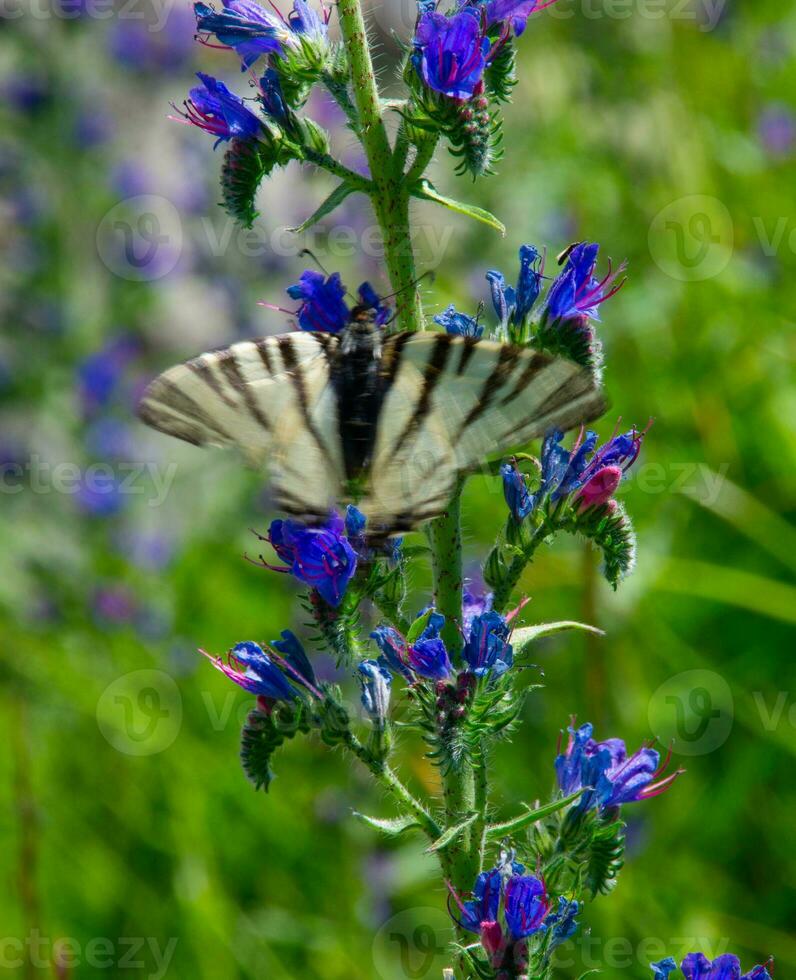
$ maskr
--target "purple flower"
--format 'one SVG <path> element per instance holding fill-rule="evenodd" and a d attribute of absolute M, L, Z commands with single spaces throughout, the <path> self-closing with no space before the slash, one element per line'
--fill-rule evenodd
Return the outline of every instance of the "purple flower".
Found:
<path fill-rule="evenodd" d="M 513 854 L 502 852 L 501 863 L 490 871 L 479 874 L 475 883 L 472 900 L 462 901 L 452 887 L 448 886 L 455 909 L 449 899 L 449 912 L 456 923 L 466 930 L 477 934 L 493 968 L 500 969 L 509 950 L 544 928 L 549 906 L 544 882 L 533 876 L 525 875 L 523 866 L 513 861 Z M 523 953 L 514 950 L 509 955 L 522 958 Z"/>
<path fill-rule="evenodd" d="M 515 459 L 514 461 L 501 465 L 500 472 L 503 480 L 504 498 L 515 521 L 520 522 L 532 512 L 538 501 L 539 495 L 530 493 L 525 475 L 520 471 Z"/>
<path fill-rule="evenodd" d="M 259 84 L 259 101 L 268 116 L 282 125 L 289 123 L 290 119 L 290 113 L 284 98 L 279 74 L 274 68 L 268 68 L 261 77 Z"/>
<path fill-rule="evenodd" d="M 490 26 L 497 23 L 509 22 L 514 31 L 515 36 L 519 37 L 524 32 L 528 18 L 537 8 L 538 0 L 490 0 L 486 5 L 487 24 Z M 547 2 L 543 6 L 548 6 Z"/>
<path fill-rule="evenodd" d="M 277 570 L 290 572 L 303 583 L 316 590 L 327 603 L 334 607 L 339 606 L 348 585 L 355 573 L 357 565 L 357 556 L 344 534 L 344 525 L 339 515 L 333 513 L 325 525 L 308 526 L 294 520 L 276 520 L 271 523 L 268 538 L 280 559 L 291 567 Z"/>
<path fill-rule="evenodd" d="M 581 910 L 581 904 L 576 900 L 569 901 L 561 895 L 557 911 L 548 914 L 544 922 L 544 927 L 552 932 L 547 950 L 551 951 L 572 937 L 579 927 L 576 917 Z"/>
<path fill-rule="evenodd" d="M 756 966 L 748 973 L 742 975 L 740 961 L 737 957 L 731 954 L 725 954 L 718 957 L 711 962 L 701 953 L 690 953 L 683 960 L 680 968 L 686 980 L 772 980 L 765 964 Z M 667 974 L 661 974 L 665 978 Z"/>
<path fill-rule="evenodd" d="M 434 322 L 443 327 L 447 333 L 466 337 L 481 338 L 485 329 L 478 323 L 478 319 L 457 311 L 453 305 L 449 305 L 443 312 L 434 316 Z"/>
<path fill-rule="evenodd" d="M 545 887 L 542 881 L 533 876 L 513 875 L 508 880 L 505 887 L 505 917 L 511 939 L 514 942 L 524 939 L 543 929 L 549 906 Z"/>
<path fill-rule="evenodd" d="M 210 5 L 200 2 L 194 4 L 198 32 L 206 34 L 214 34 L 221 44 L 233 48 L 241 58 L 242 70 L 251 66 L 263 55 L 272 54 L 283 55 L 284 45 L 291 42 L 291 31 L 283 18 L 265 9 L 255 0 L 224 0 L 222 12 L 218 12 Z"/>
<path fill-rule="evenodd" d="M 758 134 L 764 148 L 769 155 L 776 158 L 781 158 L 789 156 L 796 145 L 796 116 L 790 108 L 784 105 L 775 103 L 766 107 L 761 114 L 758 121 Z"/>
<path fill-rule="evenodd" d="M 272 658 L 257 644 L 249 640 L 238 644 L 229 652 L 227 663 L 220 657 L 214 657 L 202 651 L 216 668 L 248 692 L 271 701 L 292 701 L 298 698 L 298 691 L 290 684 Z"/>
<path fill-rule="evenodd" d="M 599 320 L 598 306 L 618 292 L 625 280 L 616 281 L 625 268 L 624 262 L 614 271 L 609 260 L 607 273 L 603 279 L 597 279 L 594 274 L 599 250 L 599 244 L 582 242 L 571 248 L 567 256 L 566 266 L 554 281 L 546 296 L 546 313 L 553 319 L 589 318 Z"/>
<path fill-rule="evenodd" d="M 525 244 L 519 248 L 520 268 L 516 287 L 507 285 L 503 274 L 496 270 L 491 270 L 485 274 L 490 287 L 493 306 L 502 326 L 506 327 L 510 322 L 516 325 L 522 325 L 530 313 L 541 289 L 543 260 L 541 255 L 533 245 Z"/>
<path fill-rule="evenodd" d="M 582 430 L 571 450 L 562 447 L 563 433 L 556 429 L 547 435 L 542 444 L 540 486 L 534 493 L 530 491 L 525 477 L 515 464 L 507 463 L 501 467 L 506 502 L 516 521 L 521 521 L 548 496 L 554 502 L 575 493 L 574 502 L 581 511 L 610 502 L 624 475 L 637 459 L 644 439 L 652 423 L 644 430 L 633 429 L 613 436 L 598 449 L 597 445 L 598 437 L 596 432 Z"/>
<path fill-rule="evenodd" d="M 326 41 L 328 14 L 321 18 L 305 0 L 294 0 L 293 8 L 287 19 L 277 12 L 268 11 L 255 0 L 223 0 L 223 10 L 219 12 L 204 2 L 194 3 L 194 10 L 197 20 L 197 30 L 207 35 L 213 34 L 223 46 L 233 48 L 242 59 L 242 69 L 248 68 L 264 55 L 284 56 L 286 47 L 295 47 L 300 36 L 320 42 Z"/>
<path fill-rule="evenodd" d="M 386 719 L 389 707 L 392 678 L 389 670 L 380 662 L 373 660 L 364 660 L 357 666 L 361 675 L 362 691 L 361 699 L 364 707 L 373 720 L 380 724 Z"/>
<path fill-rule="evenodd" d="M 280 653 L 291 670 L 298 673 L 309 685 L 314 687 L 317 683 L 313 668 L 302 645 L 294 633 L 289 630 L 282 630 L 281 639 L 271 641 L 271 647 Z"/>
<path fill-rule="evenodd" d="M 652 970 L 654 974 L 655 980 L 667 980 L 670 974 L 677 968 L 675 960 L 670 956 L 658 962 L 650 964 Z"/>
<path fill-rule="evenodd" d="M 411 646 L 404 637 L 392 626 L 379 626 L 369 635 L 374 639 L 380 650 L 385 663 L 411 683 L 416 676 L 432 680 L 444 680 L 451 674 L 452 668 L 447 651 L 439 633 L 445 621 L 445 617 L 437 613 L 432 613 L 427 624 L 418 638 Z"/>
<path fill-rule="evenodd" d="M 510 631 L 506 619 L 495 611 L 488 611 L 474 617 L 471 623 L 462 654 L 469 671 L 478 676 L 485 676 L 490 673 L 495 677 L 499 677 L 513 665 L 513 651 L 508 639 Z"/>
<path fill-rule="evenodd" d="M 179 112 L 179 121 L 195 126 L 212 135 L 217 137 L 216 144 L 233 139 L 254 140 L 263 132 L 262 122 L 245 104 L 240 98 L 230 91 L 223 83 L 201 72 L 197 74 L 204 86 L 192 88 L 185 103 L 185 112 Z"/>
<path fill-rule="evenodd" d="M 286 290 L 289 296 L 302 302 L 296 314 L 300 329 L 307 331 L 317 331 L 337 334 L 347 325 L 351 317 L 351 313 L 344 299 L 346 292 L 339 273 L 334 273 L 327 278 L 321 273 L 314 270 L 306 270 L 300 275 L 298 283 L 290 286 Z M 363 282 L 358 289 L 359 305 L 369 310 L 373 310 L 375 323 L 380 326 L 388 320 L 391 312 L 368 282 Z"/>
<path fill-rule="evenodd" d="M 469 635 L 471 630 L 473 621 L 478 617 L 491 610 L 493 603 L 493 593 L 473 593 L 466 589 L 463 594 L 462 605 L 462 624 L 465 635 Z"/>
<path fill-rule="evenodd" d="M 434 11 L 427 11 L 421 14 L 415 30 L 413 62 L 415 69 L 428 87 L 451 98 L 466 100 L 481 90 L 483 74 L 487 63 L 487 55 L 490 49 L 490 40 L 484 36 L 480 11 L 471 7 L 465 7 L 449 17 Z"/>
<path fill-rule="evenodd" d="M 576 729 L 569 727 L 569 740 L 566 750 L 556 755 L 555 768 L 559 787 L 565 796 L 582 789 L 586 789 L 577 805 L 584 810 L 593 809 L 601 810 L 653 797 L 665 791 L 684 770 L 678 770 L 662 778 L 670 760 L 670 755 L 660 764 L 660 753 L 645 745 L 628 757 L 624 741 L 617 738 L 598 743 L 592 738 L 593 725 L 585 724 Z"/>
<path fill-rule="evenodd" d="M 481 934 L 481 924 L 487 922 L 495 922 L 498 917 L 502 886 L 502 877 L 497 867 L 489 871 L 480 873 L 476 879 L 472 894 L 474 898 L 460 904 L 461 919 L 456 919 L 463 928 L 477 934 Z"/>
<path fill-rule="evenodd" d="M 297 314 L 298 323 L 301 330 L 339 333 L 349 321 L 349 311 L 344 299 L 346 291 L 339 273 L 334 273 L 327 278 L 321 273 L 314 270 L 306 270 L 300 275 L 298 283 L 290 286 L 286 290 L 289 296 L 302 302 Z"/>
<path fill-rule="evenodd" d="M 86 414 L 92 414 L 110 402 L 118 387 L 128 367 L 138 354 L 139 348 L 137 341 L 129 336 L 121 336 L 112 339 L 101 349 L 84 360 L 78 368 L 78 379 L 81 398 Z"/>

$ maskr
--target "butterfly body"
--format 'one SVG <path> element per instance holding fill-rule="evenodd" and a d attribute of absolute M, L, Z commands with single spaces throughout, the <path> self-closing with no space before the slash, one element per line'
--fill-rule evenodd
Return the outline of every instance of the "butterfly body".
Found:
<path fill-rule="evenodd" d="M 138 411 L 143 420 L 158 430 L 197 445 L 236 446 L 252 466 L 267 466 L 274 501 L 282 510 L 307 522 L 324 521 L 332 508 L 352 498 L 367 517 L 371 534 L 397 534 L 443 513 L 461 476 L 478 468 L 490 456 L 516 449 L 554 428 L 567 429 L 601 415 L 606 403 L 590 373 L 572 362 L 526 348 L 437 332 L 384 334 L 368 307 L 355 308 L 341 333 L 297 332 L 238 343 L 173 367 L 154 380 L 145 393 Z"/>

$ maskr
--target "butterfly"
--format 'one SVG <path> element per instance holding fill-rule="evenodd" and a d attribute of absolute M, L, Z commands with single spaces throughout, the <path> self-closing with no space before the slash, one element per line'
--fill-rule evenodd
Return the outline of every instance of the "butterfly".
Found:
<path fill-rule="evenodd" d="M 281 510 L 309 524 L 324 521 L 337 503 L 352 499 L 367 518 L 370 533 L 384 537 L 406 531 L 444 513 L 460 478 L 481 466 L 488 457 L 506 453 L 553 429 L 567 429 L 598 417 L 605 409 L 605 399 L 589 371 L 566 359 L 508 344 L 438 332 L 383 334 L 371 310 L 364 304 L 355 307 L 340 334 L 298 331 L 240 342 L 199 356 L 164 372 L 147 387 L 139 407 L 139 416 L 156 430 L 200 446 L 238 447 L 250 465 L 260 468 L 267 464 L 274 501 Z"/>

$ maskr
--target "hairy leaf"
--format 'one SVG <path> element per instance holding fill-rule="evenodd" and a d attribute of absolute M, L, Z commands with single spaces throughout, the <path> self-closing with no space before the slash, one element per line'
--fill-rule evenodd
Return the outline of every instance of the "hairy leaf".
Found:
<path fill-rule="evenodd" d="M 493 228 L 505 236 L 506 229 L 502 222 L 488 211 L 479 207 L 452 199 L 440 194 L 428 180 L 424 179 L 414 186 L 411 192 L 415 197 L 435 202 L 455 212 L 472 218 Z"/>

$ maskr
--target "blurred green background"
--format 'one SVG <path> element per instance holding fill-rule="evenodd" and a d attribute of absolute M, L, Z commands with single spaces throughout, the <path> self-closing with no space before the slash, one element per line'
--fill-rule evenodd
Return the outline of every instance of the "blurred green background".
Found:
<path fill-rule="evenodd" d="M 237 763 L 239 725 L 249 702 L 195 653 L 302 627 L 290 583 L 241 560 L 272 515 L 263 480 L 231 458 L 172 443 L 132 419 L 134 399 L 154 372 L 211 346 L 284 329 L 286 318 L 255 303 L 284 303 L 284 289 L 306 265 L 288 228 L 306 217 L 332 185 L 295 165 L 261 190 L 261 218 L 250 235 L 239 233 L 216 205 L 220 158 L 204 135 L 166 120 L 170 101 L 181 102 L 198 67 L 223 76 L 244 93 L 234 56 L 194 45 L 190 5 L 151 1 L 49 0 L 25 6 L 6 0 L 0 66 L 1 293 L 0 696 L 0 974 L 44 977 L 60 956 L 60 975 L 353 980 L 439 976 L 446 961 L 444 894 L 417 839 L 387 845 L 349 817 L 352 809 L 388 816 L 391 808 L 359 770 L 314 742 L 290 743 L 277 760 L 278 778 L 267 797 L 251 789 Z M 429 206 L 416 209 L 420 263 L 438 274 L 426 293 L 430 313 L 452 302 L 471 311 L 487 295 L 482 273 L 495 266 L 514 278 L 518 244 L 528 241 L 556 252 L 574 239 L 598 240 L 615 260 L 629 258 L 630 282 L 604 309 L 606 380 L 614 408 L 599 427 L 657 419 L 624 494 L 640 535 L 638 569 L 615 595 L 601 583 L 593 554 L 566 540 L 541 555 L 524 580 L 530 621 L 581 617 L 606 629 L 606 639 L 556 638 L 538 648 L 547 688 L 529 699 L 523 730 L 493 761 L 503 814 L 550 791 L 557 733 L 572 713 L 635 746 L 652 735 L 676 739 L 677 761 L 689 770 L 669 794 L 632 809 L 629 861 L 615 893 L 587 907 L 581 938 L 560 957 L 562 979 L 599 965 L 607 976 L 648 977 L 646 960 L 693 949 L 738 951 L 750 965 L 774 953 L 779 977 L 796 970 L 794 844 L 796 681 L 791 630 L 796 614 L 794 500 L 793 314 L 796 297 L 796 104 L 796 11 L 772 0 L 751 4 L 702 0 L 565 0 L 529 22 L 498 177 L 456 181 L 446 152 L 434 166 L 438 187 L 494 210 L 509 226 L 507 238 Z M 353 198 L 310 241 L 326 265 L 385 288 L 366 206 Z M 500 488 L 480 478 L 466 492 L 467 558 L 472 576 L 504 513 Z M 413 11 L 390 3 L 370 11 L 386 88 L 395 74 L 392 33 L 410 35 Z M 436 774 L 408 740 L 400 747 L 401 762 L 417 790 L 434 791 Z M 314 98 L 310 106 L 352 165 L 358 155 L 329 104 Z"/>

